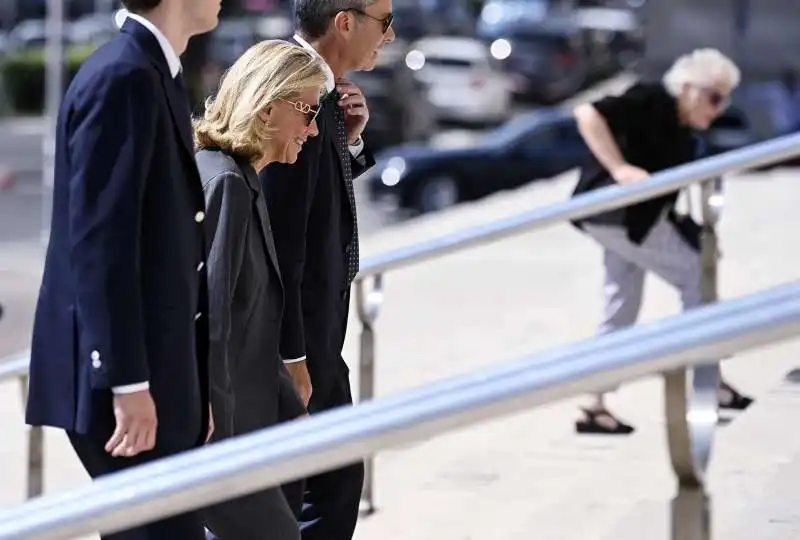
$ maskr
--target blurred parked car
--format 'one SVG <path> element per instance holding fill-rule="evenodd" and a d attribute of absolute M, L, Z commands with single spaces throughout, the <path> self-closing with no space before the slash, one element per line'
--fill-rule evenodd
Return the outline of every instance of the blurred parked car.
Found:
<path fill-rule="evenodd" d="M 221 19 L 216 29 L 211 33 L 196 37 L 190 43 L 189 48 L 183 58 L 184 62 L 189 63 L 190 71 L 197 73 L 197 81 L 192 81 L 187 78 L 192 96 L 193 107 L 197 112 L 207 96 L 215 92 L 224 71 L 229 67 L 251 46 L 263 40 L 272 39 L 281 39 L 290 40 L 293 34 L 293 23 L 290 16 L 283 12 L 275 12 L 262 15 L 235 16 Z"/>
<path fill-rule="evenodd" d="M 481 10 L 478 21 L 478 31 L 482 33 L 492 33 L 494 27 L 506 28 L 510 24 L 518 24 L 522 26 L 537 24 L 549 17 L 555 16 L 559 17 L 571 11 L 574 5 L 572 0 L 486 0 Z"/>
<path fill-rule="evenodd" d="M 406 66 L 405 59 L 407 47 L 403 41 L 399 40 L 384 47 L 379 56 L 377 65 L 372 71 L 354 72 L 350 74 L 352 81 L 360 87 L 368 102 L 370 113 L 370 118 L 365 131 L 365 138 L 373 151 L 410 141 L 425 141 L 435 133 L 437 127 L 434 114 L 423 87 L 415 78 L 411 70 Z"/>
<path fill-rule="evenodd" d="M 427 17 L 431 17 L 437 19 L 441 25 L 440 30 L 444 35 L 465 36 L 474 36 L 476 20 L 472 13 L 471 8 L 467 0 L 418 0 L 427 13 Z M 395 0 L 393 5 L 397 6 L 398 2 L 402 2 L 405 0 Z"/>
<path fill-rule="evenodd" d="M 570 18 L 566 17 L 545 18 L 537 24 L 521 24 L 513 21 L 505 25 L 495 25 L 479 34 L 490 46 L 491 55 L 500 61 L 503 69 L 514 79 L 514 92 L 522 97 L 552 103 L 572 96 L 585 85 L 591 73 L 591 65 L 584 33 Z"/>
<path fill-rule="evenodd" d="M 94 14 L 83 16 L 71 21 L 64 21 L 63 29 L 65 45 L 92 46 L 98 46 L 109 40 L 119 32 L 114 22 L 113 14 L 106 13 L 104 14 Z M 5 49 L 9 52 L 16 52 L 45 47 L 47 43 L 48 30 L 47 21 L 43 19 L 34 18 L 25 20 L 14 26 L 8 34 Z"/>
<path fill-rule="evenodd" d="M 237 59 L 251 46 L 260 41 L 268 39 L 289 39 L 293 34 L 293 24 L 290 16 L 280 13 L 263 16 L 252 15 L 222 19 L 215 30 L 210 34 L 209 51 L 210 60 L 221 70 L 227 69 Z"/>
<path fill-rule="evenodd" d="M 7 48 L 9 52 L 21 51 L 27 49 L 45 47 L 47 40 L 46 20 L 42 19 L 29 19 L 21 22 L 12 28 L 8 35 Z M 64 43 L 68 43 L 68 29 L 65 27 Z"/>
<path fill-rule="evenodd" d="M 70 23 L 68 27 L 69 39 L 72 44 L 79 45 L 89 45 L 98 46 L 112 39 L 119 31 L 115 23 L 112 15 L 107 13 L 103 14 L 94 14 L 81 17 Z"/>
<path fill-rule="evenodd" d="M 712 123 L 710 127 L 702 136 L 705 142 L 704 155 L 710 156 L 742 148 L 758 142 L 752 131 L 743 110 L 736 107 L 730 107 Z"/>
<path fill-rule="evenodd" d="M 594 54 L 598 57 L 596 62 L 599 76 L 607 75 L 611 71 L 632 67 L 642 54 L 644 45 L 644 35 L 643 28 L 635 12 L 630 9 L 621 9 L 600 6 L 577 9 L 574 15 L 578 24 L 588 35 L 594 46 Z"/>
<path fill-rule="evenodd" d="M 426 36 L 437 35 L 441 35 L 444 31 L 445 27 L 441 17 L 431 15 L 431 14 L 419 0 L 394 0 L 392 6 L 394 17 L 393 28 L 398 39 L 407 42 L 415 41 Z"/>
<path fill-rule="evenodd" d="M 416 79 L 422 83 L 427 91 L 427 97 L 433 107 L 438 120 L 489 123 L 500 123 L 510 118 L 512 107 L 512 84 L 505 72 L 500 69 L 485 43 L 472 38 L 444 36 L 425 38 L 412 44 L 406 58 L 406 65 L 415 72 Z"/>
<path fill-rule="evenodd" d="M 402 208 L 409 208 L 422 212 L 436 211 L 465 200 L 475 199 L 502 190 L 516 187 L 536 179 L 549 178 L 581 165 L 587 159 L 588 151 L 569 112 L 561 109 L 545 109 L 522 115 L 488 134 L 483 142 L 474 147 L 444 150 L 415 145 L 409 145 L 388 149 L 377 156 L 376 165 L 364 175 L 371 199 Z"/>
<path fill-rule="evenodd" d="M 31 19 L 42 19 L 46 18 L 48 0 L 0 0 L 0 20 L 5 27 L 9 28 L 23 21 Z M 94 13 L 98 7 L 109 13 L 115 6 L 119 4 L 118 0 L 107 0 L 98 3 L 97 0 L 64 0 L 64 11 L 67 19 L 73 19 Z"/>

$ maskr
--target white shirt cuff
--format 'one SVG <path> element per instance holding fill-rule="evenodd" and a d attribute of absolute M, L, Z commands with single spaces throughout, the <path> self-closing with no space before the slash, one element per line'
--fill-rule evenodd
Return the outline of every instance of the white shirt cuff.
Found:
<path fill-rule="evenodd" d="M 286 364 L 296 363 L 299 362 L 304 361 L 306 360 L 306 356 L 301 356 L 303 357 L 292 359 L 283 359 L 283 363 Z"/>
<path fill-rule="evenodd" d="M 127 385 L 120 386 L 111 388 L 114 395 L 129 394 L 142 391 L 149 390 L 149 381 Z"/>
<path fill-rule="evenodd" d="M 362 137 L 359 136 L 355 144 L 349 145 L 349 150 L 353 158 L 358 158 L 360 154 L 361 154 L 363 150 L 365 145 Z"/>

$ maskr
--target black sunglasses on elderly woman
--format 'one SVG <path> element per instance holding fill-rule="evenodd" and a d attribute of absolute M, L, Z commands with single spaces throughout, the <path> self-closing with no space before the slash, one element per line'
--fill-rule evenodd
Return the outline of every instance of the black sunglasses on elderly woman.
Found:
<path fill-rule="evenodd" d="M 717 90 L 713 88 L 701 87 L 700 88 L 706 94 L 709 104 L 713 107 L 719 109 L 726 109 L 730 104 L 730 99 L 728 95 L 724 94 Z"/>

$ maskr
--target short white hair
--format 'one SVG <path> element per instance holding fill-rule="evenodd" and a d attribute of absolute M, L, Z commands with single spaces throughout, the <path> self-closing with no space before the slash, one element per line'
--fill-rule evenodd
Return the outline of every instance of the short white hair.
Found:
<path fill-rule="evenodd" d="M 716 49 L 706 48 L 695 50 L 678 58 L 663 77 L 663 83 L 667 90 L 674 96 L 679 95 L 686 84 L 707 87 L 712 87 L 722 83 L 731 90 L 735 89 L 739 84 L 741 77 L 740 70 L 732 60 Z"/>

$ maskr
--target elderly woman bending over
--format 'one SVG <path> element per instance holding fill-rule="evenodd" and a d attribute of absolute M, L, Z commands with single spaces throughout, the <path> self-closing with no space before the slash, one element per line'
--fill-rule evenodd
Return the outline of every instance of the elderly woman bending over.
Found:
<path fill-rule="evenodd" d="M 647 181 L 651 174 L 692 161 L 697 157 L 695 131 L 706 130 L 727 107 L 730 94 L 740 82 L 740 72 L 733 62 L 716 50 L 702 49 L 680 57 L 667 72 L 660 84 L 636 84 L 622 95 L 578 106 L 574 112 L 580 132 L 593 155 L 591 162 L 583 169 L 574 195 L 613 185 Z M 680 295 L 684 311 L 701 305 L 700 283 L 701 273 L 698 236 L 680 225 L 673 208 L 679 194 L 675 193 L 581 220 L 575 224 L 602 246 L 605 275 L 603 290 L 605 311 L 597 333 L 603 334 L 627 327 L 636 322 L 642 301 L 645 273 L 652 272 L 676 288 Z M 582 409 L 582 417 L 575 425 L 579 433 L 630 434 L 635 428 L 614 417 L 606 408 L 603 394 L 598 394 L 590 405 Z M 743 410 L 753 401 L 723 382 L 718 390 L 720 407 Z"/>

